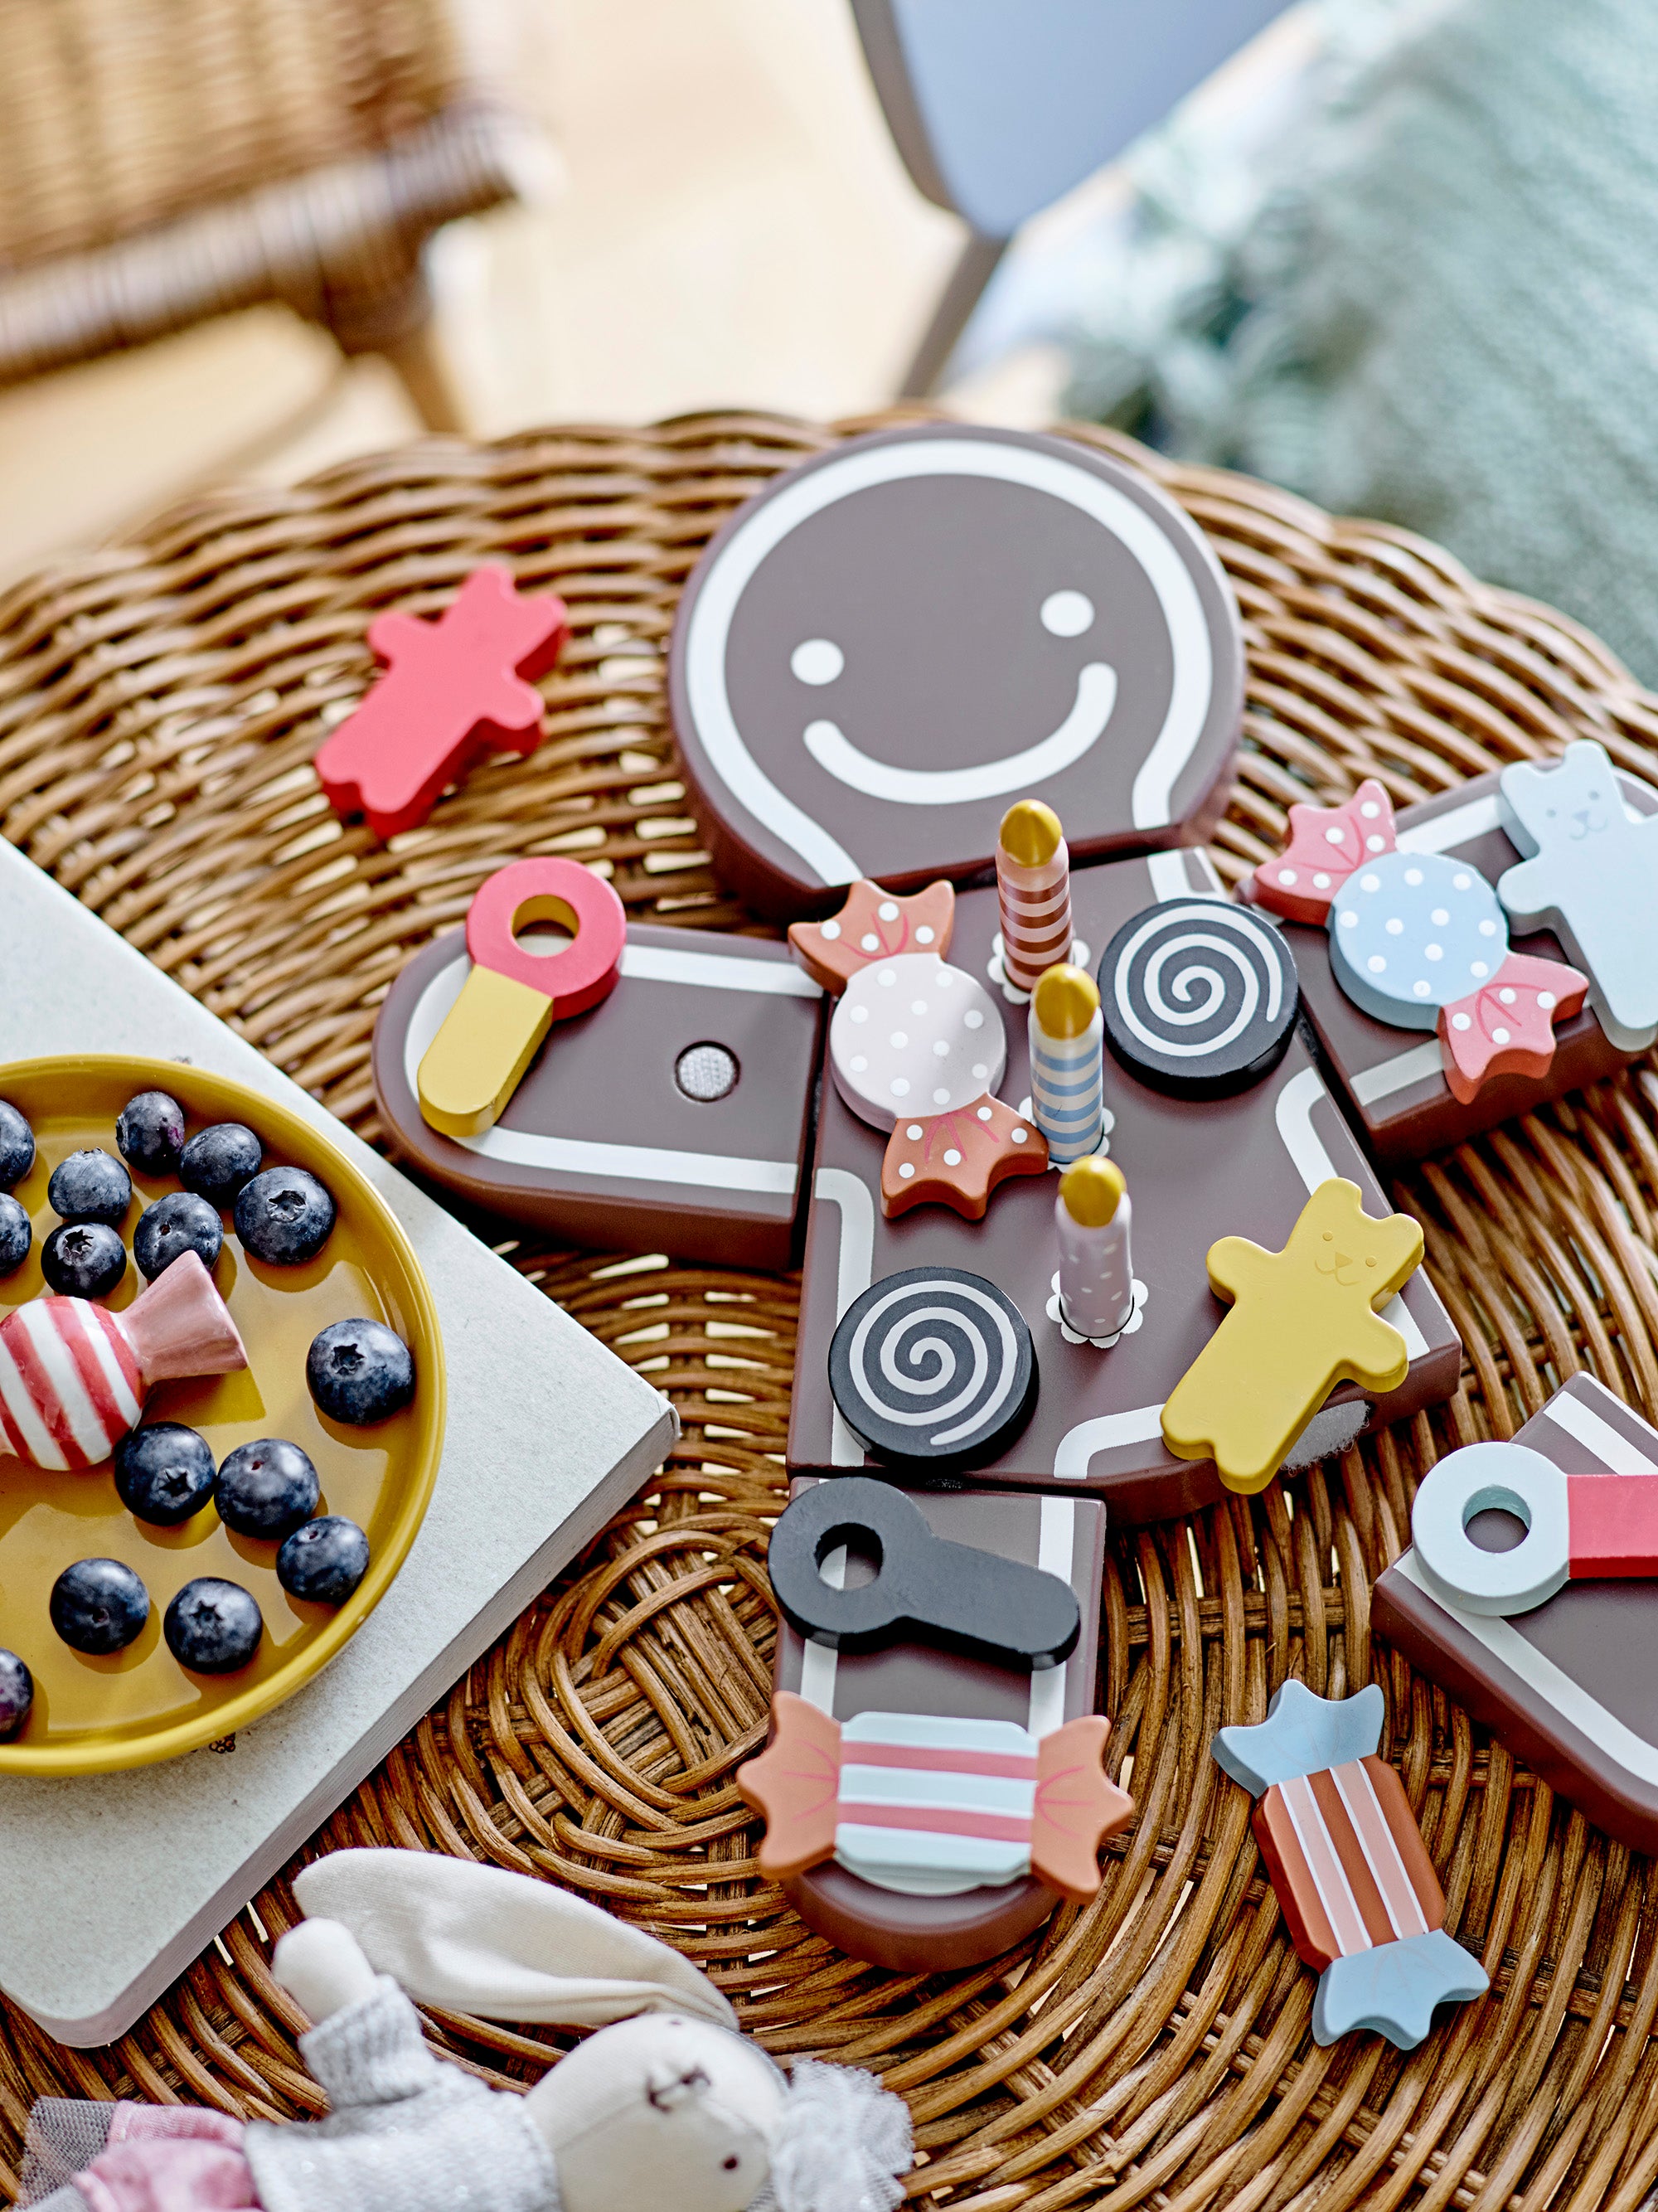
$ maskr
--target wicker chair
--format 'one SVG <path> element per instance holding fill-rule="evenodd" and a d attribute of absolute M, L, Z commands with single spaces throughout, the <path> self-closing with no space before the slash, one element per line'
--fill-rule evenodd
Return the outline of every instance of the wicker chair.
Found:
<path fill-rule="evenodd" d="M 478 0 L 0 0 L 0 386 L 156 337 L 222 313 L 277 301 L 330 331 L 345 353 L 379 352 L 396 368 L 428 428 L 459 427 L 428 337 L 432 303 L 422 263 L 426 240 L 445 222 L 513 198 L 534 132 L 494 90 L 479 37 L 497 27 Z"/>

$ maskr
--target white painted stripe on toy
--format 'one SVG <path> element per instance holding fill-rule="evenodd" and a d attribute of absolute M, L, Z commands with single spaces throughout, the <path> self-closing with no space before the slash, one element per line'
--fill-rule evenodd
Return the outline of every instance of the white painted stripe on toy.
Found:
<path fill-rule="evenodd" d="M 56 1316 L 45 1301 L 34 1301 L 16 1310 L 21 1324 L 45 1371 L 77 1449 L 93 1463 L 105 1457 L 112 1447 L 106 1426 L 87 1392 L 69 1346 L 60 1332 Z"/>
<path fill-rule="evenodd" d="M 872 1711 L 862 1713 L 843 1725 L 842 1743 L 880 1745 L 891 1747 L 991 1752 L 1011 1756 L 1035 1757 L 1036 1746 L 1026 1730 L 1016 1723 L 946 1716 Z"/>
<path fill-rule="evenodd" d="M 819 1711 L 832 1717 L 839 1656 L 835 1648 L 802 1638 L 802 1659 L 799 1694 Z M 818 1571 L 828 1586 L 837 1590 L 844 1589 L 847 1558 L 847 1547 L 841 1544 L 826 1553 Z"/>
<path fill-rule="evenodd" d="M 1602 1461 L 1606 1471 L 1620 1476 L 1658 1474 L 1658 1468 L 1619 1431 L 1577 1398 L 1561 1393 L 1544 1410 L 1546 1418 Z"/>
<path fill-rule="evenodd" d="M 33 1463 L 46 1470 L 59 1471 L 66 1469 L 69 1462 L 47 1429 L 9 1347 L 0 1342 L 0 1395 Z"/>
<path fill-rule="evenodd" d="M 1114 666 L 1092 661 L 1079 670 L 1074 702 L 1062 722 L 1046 737 L 1017 754 L 959 769 L 912 769 L 895 766 L 863 752 L 831 719 L 808 721 L 801 735 L 806 750 L 826 773 L 862 795 L 884 803 L 917 806 L 965 804 L 1006 796 L 1060 775 L 1084 757 L 1104 733 L 1115 705 L 1119 682 Z"/>
<path fill-rule="evenodd" d="M 1309 1193 L 1339 1174 L 1326 1148 L 1312 1126 L 1311 1115 L 1316 1103 L 1328 1095 L 1318 1071 L 1309 1066 L 1297 1073 L 1280 1090 L 1274 1106 L 1275 1121 L 1280 1139 Z M 1379 1317 L 1400 1333 L 1411 1361 L 1425 1355 L 1428 1346 L 1401 1294 L 1396 1293 L 1380 1311 Z"/>
<path fill-rule="evenodd" d="M 1443 1075 L 1443 1057 L 1441 1045 L 1436 1036 L 1430 1042 L 1412 1048 L 1353 1077 L 1349 1085 L 1356 1102 L 1362 1106 L 1371 1104 L 1418 1083 Z"/>
<path fill-rule="evenodd" d="M 131 1390 L 105 1328 L 96 1317 L 101 1310 L 88 1306 L 82 1316 L 84 1331 L 108 1386 L 119 1416 L 129 1428 L 137 1425 L 143 1409 Z"/>
<path fill-rule="evenodd" d="M 1161 1434 L 1162 1401 L 1156 1404 L 1093 1418 L 1076 1425 L 1066 1433 L 1056 1449 L 1052 1473 L 1057 1480 L 1085 1480 L 1090 1461 L 1096 1454 L 1154 1439 Z"/>
<path fill-rule="evenodd" d="M 1555 1712 L 1639 1781 L 1658 1786 L 1658 1747 L 1644 1740 L 1503 1619 L 1476 1616 L 1450 1604 L 1429 1588 L 1411 1550 L 1394 1562 L 1394 1569 Z"/>
<path fill-rule="evenodd" d="M 1035 1781 L 950 1771 L 842 1765 L 837 1794 L 841 1803 L 983 1814 L 1013 1819 L 1030 1819 L 1034 1808 Z"/>
<path fill-rule="evenodd" d="M 824 1167 L 816 1170 L 812 1188 L 818 1200 L 835 1206 L 841 1221 L 837 1255 L 835 1320 L 837 1323 L 855 1299 L 869 1288 L 872 1280 L 874 1230 L 874 1201 L 866 1184 L 850 1170 Z M 859 1467 L 865 1464 L 865 1449 L 847 1424 L 837 1406 L 832 1411 L 830 1464 Z"/>
<path fill-rule="evenodd" d="M 1321 1903 L 1341 1955 L 1349 1955 L 1374 1948 L 1309 1778 L 1303 1776 L 1282 1782 L 1278 1786 Z"/>
<path fill-rule="evenodd" d="M 497 1126 L 477 1136 L 451 1139 L 477 1155 L 506 1164 L 655 1183 L 670 1183 L 763 1194 L 791 1195 L 798 1185 L 798 1164 L 732 1158 L 717 1154 L 544 1136 Z"/>
<path fill-rule="evenodd" d="M 1064 1497 L 1042 1498 L 1036 1566 L 1070 1584 L 1074 1565 L 1076 1515 L 1075 1499 Z M 1035 1669 L 1031 1674 L 1028 1725 L 1029 1735 L 1038 1741 L 1064 1724 L 1071 1659 L 1059 1666 Z"/>
<path fill-rule="evenodd" d="M 1368 1769 L 1360 1759 L 1341 1763 L 1329 1770 L 1396 1938 L 1429 1932 L 1421 1905 Z"/>
<path fill-rule="evenodd" d="M 817 1000 L 824 995 L 821 987 L 792 961 L 767 962 L 729 954 L 717 954 L 629 944 L 624 945 L 619 968 L 623 978 Z"/>
<path fill-rule="evenodd" d="M 1406 852 L 1442 853 L 1474 838 L 1491 833 L 1501 828 L 1497 794 L 1494 793 L 1465 803 L 1435 817 L 1397 833 L 1396 849 Z"/>
<path fill-rule="evenodd" d="M 835 1857 L 843 1868 L 877 1886 L 914 1894 L 950 1893 L 970 1887 L 1002 1886 L 1029 1872 L 1029 1843 L 962 1836 L 924 1830 L 898 1830 L 850 1822 L 836 1826 Z"/>

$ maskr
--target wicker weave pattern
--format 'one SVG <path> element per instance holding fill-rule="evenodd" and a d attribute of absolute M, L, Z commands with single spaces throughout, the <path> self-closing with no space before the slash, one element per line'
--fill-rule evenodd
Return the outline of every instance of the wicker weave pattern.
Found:
<path fill-rule="evenodd" d="M 457 87 L 458 58 L 441 0 L 0 0 L 0 267 L 106 245 L 210 200 L 383 147 L 439 109 Z"/>
<path fill-rule="evenodd" d="M 994 1966 L 926 1981 L 865 1969 L 805 1933 L 757 1874 L 731 1771 L 762 1733 L 773 1626 L 762 1553 L 776 1507 L 793 1332 L 793 1285 L 719 1272 L 514 1251 L 517 1264 L 677 1400 L 686 1435 L 665 1474 L 386 1764 L 313 1847 L 369 1839 L 466 1853 L 562 1880 L 681 1942 L 712 1969 L 767 2047 L 870 2063 L 910 2100 L 926 2157 L 911 2196 L 973 2212 L 1035 2208 L 1541 2207 L 1635 2209 L 1658 2178 L 1658 1985 L 1652 1869 L 1592 1830 L 1370 1637 L 1369 1580 L 1406 1540 L 1412 1487 L 1437 1450 L 1514 1428 L 1567 1373 L 1585 1366 L 1649 1414 L 1658 1404 L 1658 1089 L 1644 1068 L 1425 1168 L 1398 1193 L 1427 1224 L 1430 1267 L 1469 1346 L 1464 1390 L 1446 1413 L 1191 1524 L 1109 1537 L 1102 1654 L 1114 1763 L 1141 1808 L 1098 1897 Z M 639 432 L 551 431 L 483 451 L 436 444 L 352 465 L 296 492 L 236 495 L 173 513 L 128 546 L 68 567 L 0 602 L 0 827 L 357 1127 L 373 1129 L 365 1054 L 377 995 L 413 946 L 458 919 L 483 873 L 522 851 L 568 851 L 605 869 L 635 915 L 732 923 L 687 821 L 664 717 L 660 657 L 677 587 L 708 533 L 744 493 L 830 434 L 731 416 Z M 1401 804 L 1583 732 L 1650 773 L 1658 709 L 1582 631 L 1470 580 L 1445 556 L 1394 532 L 1330 520 L 1264 487 L 1139 456 L 1208 528 L 1241 593 L 1250 647 L 1248 747 L 1217 855 L 1232 877 L 1269 850 L 1294 796 L 1337 797 L 1376 773 Z M 1320 2052 L 1307 2033 L 1313 1980 L 1291 1954 L 1248 1832 L 1248 1801 L 1207 1759 L 1215 1726 L 1250 1719 L 1290 1673 L 1330 1695 L 1376 1678 L 1388 1696 L 1389 1742 L 1448 1893 L 1450 1927 L 1485 1960 L 1495 1987 L 1403 2057 L 1370 2038 Z M 326 815 L 307 762 L 320 728 L 361 693 L 366 617 L 386 604 L 434 607 L 485 554 L 571 601 L 574 648 L 548 685 L 550 737 L 530 765 L 485 769 L 389 853 Z M 293 2050 L 298 2015 L 269 1977 L 267 1943 L 295 1911 L 278 1881 L 129 2037 L 104 2054 L 61 2052 L 15 2015 L 0 2045 L 0 2114 L 13 2143 L 33 2094 L 133 2093 L 284 2115 L 317 2108 Z M 533 2079 L 558 2039 L 437 2018 L 435 2040 L 499 2079 Z"/>

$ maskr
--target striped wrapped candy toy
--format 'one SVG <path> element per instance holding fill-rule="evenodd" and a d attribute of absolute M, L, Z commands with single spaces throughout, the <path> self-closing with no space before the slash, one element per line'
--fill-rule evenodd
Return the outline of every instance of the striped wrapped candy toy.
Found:
<path fill-rule="evenodd" d="M 46 1470 L 77 1470 L 100 1463 L 138 1421 L 148 1389 L 159 1381 L 220 1374 L 247 1365 L 246 1352 L 234 1322 L 197 1254 L 188 1251 L 175 1261 L 121 1314 L 79 1298 L 45 1295 L 13 1310 L 0 1322 L 0 1439 L 12 1454 Z"/>
<path fill-rule="evenodd" d="M 773 1701 L 773 1739 L 763 1754 L 738 1770 L 738 1790 L 768 1823 L 757 1860 L 763 1874 L 785 1880 L 832 1857 L 849 1872 L 879 1886 L 915 1894 L 945 1894 L 1010 1883 L 1032 1872 L 1063 1896 L 1085 1902 L 1099 1887 L 1098 1847 L 1132 1818 L 1133 1801 L 1104 1775 L 1102 1759 L 1110 1725 L 1100 1716 L 1084 1716 L 1039 1737 L 1013 1722 L 870 1711 L 841 1723 L 799 1696 L 780 1692 Z"/>
<path fill-rule="evenodd" d="M 1345 1700 L 1326 1700 L 1291 1679 L 1273 1698 L 1265 1723 L 1219 1730 L 1212 1753 L 1229 1776 L 1259 1796 L 1253 1826 L 1298 1956 L 1321 1972 L 1311 2024 L 1315 2042 L 1327 2046 L 1348 2032 L 1368 2027 L 1408 2050 L 1425 2036 L 1436 2003 L 1478 1997 L 1490 1986 L 1485 1970 L 1442 1929 L 1445 1900 L 1398 1774 L 1377 1756 L 1385 1711 L 1382 1690 L 1373 1684 Z"/>

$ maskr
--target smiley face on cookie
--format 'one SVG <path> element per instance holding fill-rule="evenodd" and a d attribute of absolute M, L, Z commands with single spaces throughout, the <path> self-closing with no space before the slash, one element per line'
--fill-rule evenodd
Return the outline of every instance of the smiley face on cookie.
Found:
<path fill-rule="evenodd" d="M 675 720 L 693 799 L 722 871 L 757 907 L 791 917 L 825 908 L 834 889 L 865 877 L 902 891 L 941 877 L 960 881 L 992 865 L 999 823 L 1011 796 L 1037 792 L 1061 814 L 1074 858 L 1181 843 L 1201 835 L 1219 803 L 1241 715 L 1242 651 L 1231 592 L 1197 531 L 1152 485 L 1087 448 L 1052 439 L 934 426 L 856 441 L 779 480 L 717 538 L 687 589 L 676 629 L 671 669 Z"/>

